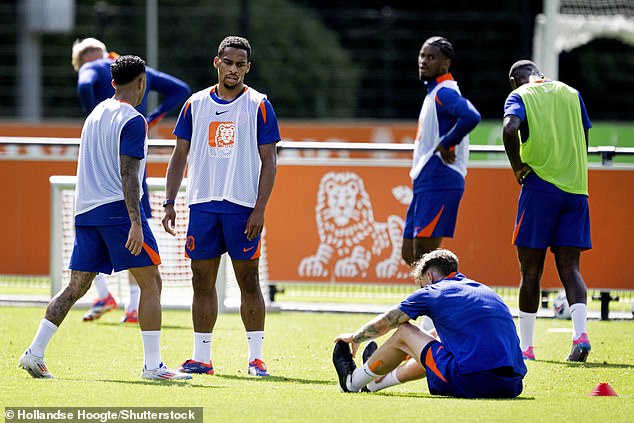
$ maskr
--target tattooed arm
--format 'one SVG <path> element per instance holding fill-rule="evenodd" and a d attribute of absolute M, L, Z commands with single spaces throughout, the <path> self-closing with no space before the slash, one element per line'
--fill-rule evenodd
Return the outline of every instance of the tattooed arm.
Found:
<path fill-rule="evenodd" d="M 398 308 L 395 308 L 377 317 L 364 325 L 354 333 L 341 334 L 335 339 L 335 343 L 340 340 L 351 344 L 353 357 L 355 356 L 360 344 L 365 341 L 377 338 L 387 333 L 391 330 L 410 320 L 410 317 Z"/>
<path fill-rule="evenodd" d="M 139 255 L 142 249 L 144 239 L 143 235 L 140 211 L 140 190 L 138 177 L 138 173 L 140 164 L 140 159 L 125 155 L 121 155 L 120 160 L 122 187 L 126 206 L 131 223 L 131 226 L 125 247 L 134 255 Z"/>

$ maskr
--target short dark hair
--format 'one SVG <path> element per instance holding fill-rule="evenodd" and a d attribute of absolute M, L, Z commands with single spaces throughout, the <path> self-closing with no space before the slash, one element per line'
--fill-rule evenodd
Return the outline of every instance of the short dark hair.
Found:
<path fill-rule="evenodd" d="M 432 268 L 434 268 L 444 276 L 448 275 L 453 272 L 457 272 L 459 262 L 457 257 L 452 251 L 445 249 L 439 248 L 423 255 L 421 259 L 414 263 L 412 269 L 412 274 L 415 280 L 419 280 L 426 271 Z"/>
<path fill-rule="evenodd" d="M 221 42 L 218 48 L 217 56 L 220 57 L 226 48 L 233 48 L 245 50 L 247 54 L 247 60 L 250 60 L 251 52 L 251 47 L 249 41 L 245 38 L 237 36 L 228 36 Z"/>
<path fill-rule="evenodd" d="M 145 65 L 145 61 L 137 56 L 129 55 L 119 56 L 110 66 L 112 77 L 114 81 L 117 85 L 123 85 L 132 81 L 141 74 L 146 72 Z"/>
<path fill-rule="evenodd" d="M 454 50 L 453 46 L 450 41 L 443 37 L 439 36 L 434 36 L 427 39 L 424 44 L 432 45 L 438 47 L 443 55 L 448 59 L 453 60 L 454 56 Z"/>
<path fill-rule="evenodd" d="M 509 79 L 513 78 L 517 79 L 525 72 L 532 74 L 541 75 L 541 72 L 535 63 L 529 60 L 519 60 L 512 65 L 509 72 Z"/>

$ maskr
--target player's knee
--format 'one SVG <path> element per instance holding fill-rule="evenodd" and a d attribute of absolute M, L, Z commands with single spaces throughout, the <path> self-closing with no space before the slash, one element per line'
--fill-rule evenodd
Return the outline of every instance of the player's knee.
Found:
<path fill-rule="evenodd" d="M 237 281 L 240 288 L 241 292 L 246 293 L 253 294 L 260 291 L 259 270 L 258 261 L 242 261 L 237 263 L 234 269 Z"/>
<path fill-rule="evenodd" d="M 216 276 L 208 273 L 194 272 L 192 278 L 192 285 L 194 296 L 212 296 L 216 295 Z"/>
<path fill-rule="evenodd" d="M 71 282 L 67 285 L 66 290 L 69 297 L 76 301 L 85 295 L 91 286 L 92 282 L 94 278 L 94 273 L 90 274 L 91 273 L 72 271 L 71 276 Z"/>
<path fill-rule="evenodd" d="M 415 335 L 420 332 L 419 328 L 409 322 L 407 322 L 398 326 L 396 330 L 394 335 L 398 340 L 402 342 L 410 337 Z"/>
<path fill-rule="evenodd" d="M 434 340 L 434 338 L 422 331 L 421 328 L 411 322 L 406 322 L 398 327 L 394 335 L 396 344 L 396 348 L 413 357 L 418 356 L 426 344 Z"/>
<path fill-rule="evenodd" d="M 150 297 L 154 297 L 160 300 L 161 294 L 161 286 L 160 284 L 158 285 L 154 283 L 148 283 L 140 287 L 141 295 L 143 295 L 145 299 L 146 298 Z"/>
<path fill-rule="evenodd" d="M 134 276 L 136 283 L 143 292 L 144 289 L 147 293 L 152 292 L 156 292 L 160 295 L 162 288 L 162 279 L 159 272 L 157 268 L 153 268 L 155 269 L 142 272 L 136 272 Z"/>
<path fill-rule="evenodd" d="M 162 291 L 162 279 L 158 270 L 156 272 L 152 274 L 150 278 L 153 289 L 157 291 L 159 295 Z"/>
<path fill-rule="evenodd" d="M 215 297 L 217 295 L 215 285 L 212 285 L 204 283 L 193 283 L 193 293 L 194 297 L 198 297 L 209 298 Z"/>
<path fill-rule="evenodd" d="M 259 281 L 251 279 L 252 280 L 245 280 L 240 283 L 240 289 L 242 294 L 251 297 L 257 297 L 261 296 L 261 289 L 259 285 Z"/>

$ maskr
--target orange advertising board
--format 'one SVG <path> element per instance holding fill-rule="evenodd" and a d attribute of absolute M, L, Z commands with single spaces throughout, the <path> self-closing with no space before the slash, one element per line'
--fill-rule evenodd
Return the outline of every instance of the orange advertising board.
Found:
<path fill-rule="evenodd" d="M 280 159 L 275 187 L 267 209 L 265 244 L 269 276 L 272 281 L 306 281 L 320 283 L 408 283 L 407 271 L 400 259 L 400 241 L 410 187 L 407 162 L 372 160 L 358 161 L 330 160 L 326 162 Z M 460 258 L 462 271 L 471 277 L 494 286 L 518 286 L 519 270 L 515 249 L 511 244 L 516 206 L 520 189 L 508 168 L 471 167 L 467 176 L 467 187 L 459 210 L 455 238 L 445 240 L 443 245 L 455 251 Z M 4 216 L 3 241 L 0 245 L 0 274 L 44 275 L 49 273 L 50 223 L 50 175 L 75 175 L 76 163 L 71 160 L 4 160 L 0 162 L 0 182 L 7 199 Z M 602 169 L 590 170 L 590 206 L 593 249 L 582 254 L 582 274 L 589 287 L 634 289 L 634 280 L 622 277 L 622 267 L 614 264 L 629 262 L 634 243 L 631 217 L 634 206 L 634 170 Z M 546 288 L 561 287 L 549 253 L 542 285 Z M 149 163 L 148 176 L 165 176 L 166 163 Z"/>
<path fill-rule="evenodd" d="M 361 280 L 376 282 L 408 283 L 408 270 L 401 258 L 401 240 L 405 213 L 407 209 L 408 169 L 401 167 L 351 166 L 289 166 L 279 166 L 275 189 L 267 211 L 266 249 L 269 266 L 269 277 L 273 280 L 298 281 L 345 282 Z"/>
<path fill-rule="evenodd" d="M 413 143 L 413 138 L 416 132 L 416 120 L 405 122 L 382 121 L 336 122 L 292 121 L 283 120 L 278 123 L 284 140 L 305 141 L 371 142 L 376 143 Z M 80 138 L 83 120 L 75 120 L 66 122 L 19 123 L 11 122 L 0 122 L 0 136 L 21 137 L 39 137 Z M 162 121 L 152 128 L 150 132 L 150 138 L 175 139 L 172 133 L 176 121 L 173 117 Z"/>
<path fill-rule="evenodd" d="M 407 190 L 410 186 L 407 166 L 322 166 L 284 165 L 279 167 L 275 189 L 267 211 L 266 247 L 270 280 L 333 283 L 358 282 L 377 283 L 407 283 L 406 267 L 400 260 L 400 240 L 406 209 Z M 460 206 L 455 236 L 442 244 L 458 254 L 462 271 L 471 277 L 494 286 L 517 286 L 519 282 L 519 268 L 515 247 L 510 243 L 520 189 L 509 168 L 478 168 L 469 168 L 466 190 Z M 590 170 L 590 202 L 593 249 L 582 254 L 582 273 L 589 287 L 634 289 L 634 280 L 622 277 L 618 266 L 606 267 L 605 263 L 628 262 L 634 243 L 631 219 L 634 200 L 631 195 L 623 196 L 622 188 L 634 186 L 634 170 Z M 550 253 L 542 281 L 542 288 L 561 288 Z"/>

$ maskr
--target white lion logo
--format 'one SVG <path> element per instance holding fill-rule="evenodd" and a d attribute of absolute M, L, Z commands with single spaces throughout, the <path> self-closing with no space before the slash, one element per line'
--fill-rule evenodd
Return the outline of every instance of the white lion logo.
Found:
<path fill-rule="evenodd" d="M 347 278 L 367 276 L 373 258 L 379 258 L 387 248 L 389 257 L 377 263 L 373 270 L 377 278 L 408 278 L 409 269 L 401 257 L 402 234 L 404 223 L 400 216 L 390 215 L 385 223 L 375 222 L 371 202 L 362 180 L 357 174 L 350 172 L 329 172 L 322 177 L 317 197 L 316 216 L 320 242 L 317 252 L 313 255 L 302 259 L 298 269 L 299 275 L 307 277 L 326 277 L 330 276 Z"/>
<path fill-rule="evenodd" d="M 233 124 L 227 123 L 223 123 L 218 126 L 216 137 L 216 142 L 218 147 L 221 148 L 226 147 L 230 147 L 234 143 L 235 133 L 235 129 Z"/>
<path fill-rule="evenodd" d="M 208 143 L 211 148 L 208 153 L 213 157 L 227 158 L 231 156 L 235 141 L 235 127 L 233 123 L 229 122 L 211 122 L 209 129 L 210 138 Z"/>

